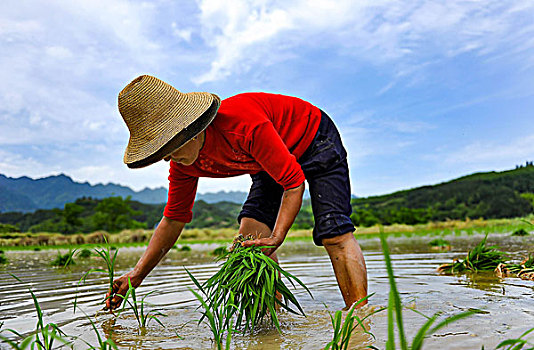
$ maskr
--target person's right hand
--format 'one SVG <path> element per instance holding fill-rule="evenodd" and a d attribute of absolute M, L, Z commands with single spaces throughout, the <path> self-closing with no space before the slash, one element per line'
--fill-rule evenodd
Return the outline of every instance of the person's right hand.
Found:
<path fill-rule="evenodd" d="M 111 291 L 110 289 L 106 295 L 104 310 L 108 310 L 112 311 L 120 306 L 129 288 L 128 279 L 134 288 L 136 288 L 140 285 L 142 280 L 138 278 L 131 272 L 129 272 L 118 278 L 114 280 Z"/>

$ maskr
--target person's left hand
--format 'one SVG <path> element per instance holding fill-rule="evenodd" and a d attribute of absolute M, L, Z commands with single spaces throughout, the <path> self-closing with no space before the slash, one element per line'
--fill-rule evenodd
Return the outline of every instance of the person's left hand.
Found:
<path fill-rule="evenodd" d="M 274 253 L 279 246 L 283 243 L 283 239 L 280 239 L 272 236 L 268 238 L 261 238 L 253 240 L 248 240 L 241 243 L 243 247 L 258 246 L 270 246 L 273 248 L 266 248 L 262 249 L 262 251 L 265 255 L 269 256 Z"/>

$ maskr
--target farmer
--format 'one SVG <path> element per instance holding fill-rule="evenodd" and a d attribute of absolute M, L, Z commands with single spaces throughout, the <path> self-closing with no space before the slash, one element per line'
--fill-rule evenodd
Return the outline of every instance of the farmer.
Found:
<path fill-rule="evenodd" d="M 124 295 L 128 289 L 128 277 L 134 287 L 138 287 L 143 280 L 173 246 L 186 224 L 192 220 L 192 210 L 199 177 L 228 177 L 251 173 L 252 184 L 248 197 L 238 217 L 240 235 L 257 234 L 258 239 L 246 241 L 244 245 L 275 246 L 264 253 L 276 261 L 275 249 L 282 244 L 300 209 L 304 190 L 304 180 L 308 181 L 315 223 L 313 238 L 315 245 L 324 246 L 330 257 L 339 287 L 347 307 L 367 295 L 367 275 L 363 254 L 353 234 L 354 227 L 351 221 L 350 187 L 346 153 L 337 130 L 331 119 L 320 109 L 298 98 L 268 93 L 243 93 L 221 101 L 217 95 L 205 92 L 183 93 L 155 77 L 144 75 L 135 79 L 118 94 L 118 108 L 131 133 L 123 161 L 131 168 L 141 168 L 162 160 L 170 161 L 168 200 L 161 221 L 155 230 L 146 250 L 132 271 L 115 280 L 112 291 L 107 294 L 107 307 L 112 309 L 120 305 L 122 298 L 116 294 Z"/>

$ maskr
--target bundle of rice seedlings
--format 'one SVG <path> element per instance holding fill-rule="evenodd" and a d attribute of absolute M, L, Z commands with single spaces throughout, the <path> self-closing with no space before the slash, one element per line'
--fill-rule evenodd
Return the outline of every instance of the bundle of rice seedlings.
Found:
<path fill-rule="evenodd" d="M 524 259 L 521 263 L 517 264 L 508 264 L 500 263 L 494 271 L 497 276 L 503 278 L 503 277 L 514 276 L 527 280 L 534 280 L 534 254 L 531 254 L 528 258 Z"/>
<path fill-rule="evenodd" d="M 74 257 L 75 251 L 76 253 L 77 249 L 72 250 L 71 248 L 68 253 L 64 254 L 61 254 L 58 250 L 58 253 L 55 259 L 50 263 L 52 266 L 65 267 L 72 265 L 75 265 Z"/>
<path fill-rule="evenodd" d="M 3 264 L 7 264 L 8 262 L 8 260 L 4 255 L 2 251 L 0 254 L 0 265 Z"/>
<path fill-rule="evenodd" d="M 504 263 L 506 254 L 499 250 L 497 246 L 486 246 L 487 234 L 482 241 L 469 251 L 466 257 L 463 261 L 455 260 L 450 264 L 444 264 L 438 267 L 438 272 L 445 273 L 455 273 L 467 271 L 478 272 L 476 271 L 493 270 L 501 263 Z"/>
<path fill-rule="evenodd" d="M 190 246 L 186 245 L 182 245 L 181 247 L 177 245 L 175 245 L 174 248 L 178 251 L 190 251 L 192 250 Z"/>
<path fill-rule="evenodd" d="M 311 297 L 309 289 L 296 277 L 285 271 L 274 261 L 263 254 L 262 249 L 267 247 L 243 247 L 241 242 L 254 238 L 239 236 L 234 242 L 230 250 L 217 260 L 222 261 L 220 270 L 200 286 L 191 274 L 190 275 L 197 286 L 206 296 L 206 303 L 209 308 L 223 310 L 231 305 L 235 305 L 235 327 L 241 328 L 245 331 L 252 330 L 263 320 L 266 315 L 270 315 L 271 321 L 280 333 L 281 331 L 279 322 L 276 312 L 278 306 L 288 311 L 305 316 L 304 312 L 296 298 L 283 282 L 281 276 L 286 277 L 295 288 L 295 282 L 305 289 Z M 227 318 L 226 323 L 231 322 Z M 292 306 L 296 307 L 296 311 Z"/>
<path fill-rule="evenodd" d="M 93 255 L 90 249 L 84 248 L 77 254 L 78 258 L 82 258 L 85 259 L 91 257 Z"/>
<path fill-rule="evenodd" d="M 512 236 L 526 236 L 530 234 L 524 229 L 522 228 L 517 230 L 512 233 Z"/>
<path fill-rule="evenodd" d="M 432 250 L 450 250 L 451 248 L 450 242 L 442 238 L 437 238 L 429 242 L 429 244 Z"/>

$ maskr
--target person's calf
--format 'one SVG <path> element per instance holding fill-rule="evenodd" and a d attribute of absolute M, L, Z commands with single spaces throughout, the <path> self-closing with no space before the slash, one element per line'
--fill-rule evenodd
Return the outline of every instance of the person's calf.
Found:
<path fill-rule="evenodd" d="M 336 237 L 322 239 L 322 242 L 330 257 L 337 281 L 347 308 L 351 307 L 355 303 L 367 296 L 367 274 L 365 262 L 361 249 L 352 232 L 347 233 Z M 364 301 L 358 305 L 360 306 L 364 305 L 368 302 Z"/>

